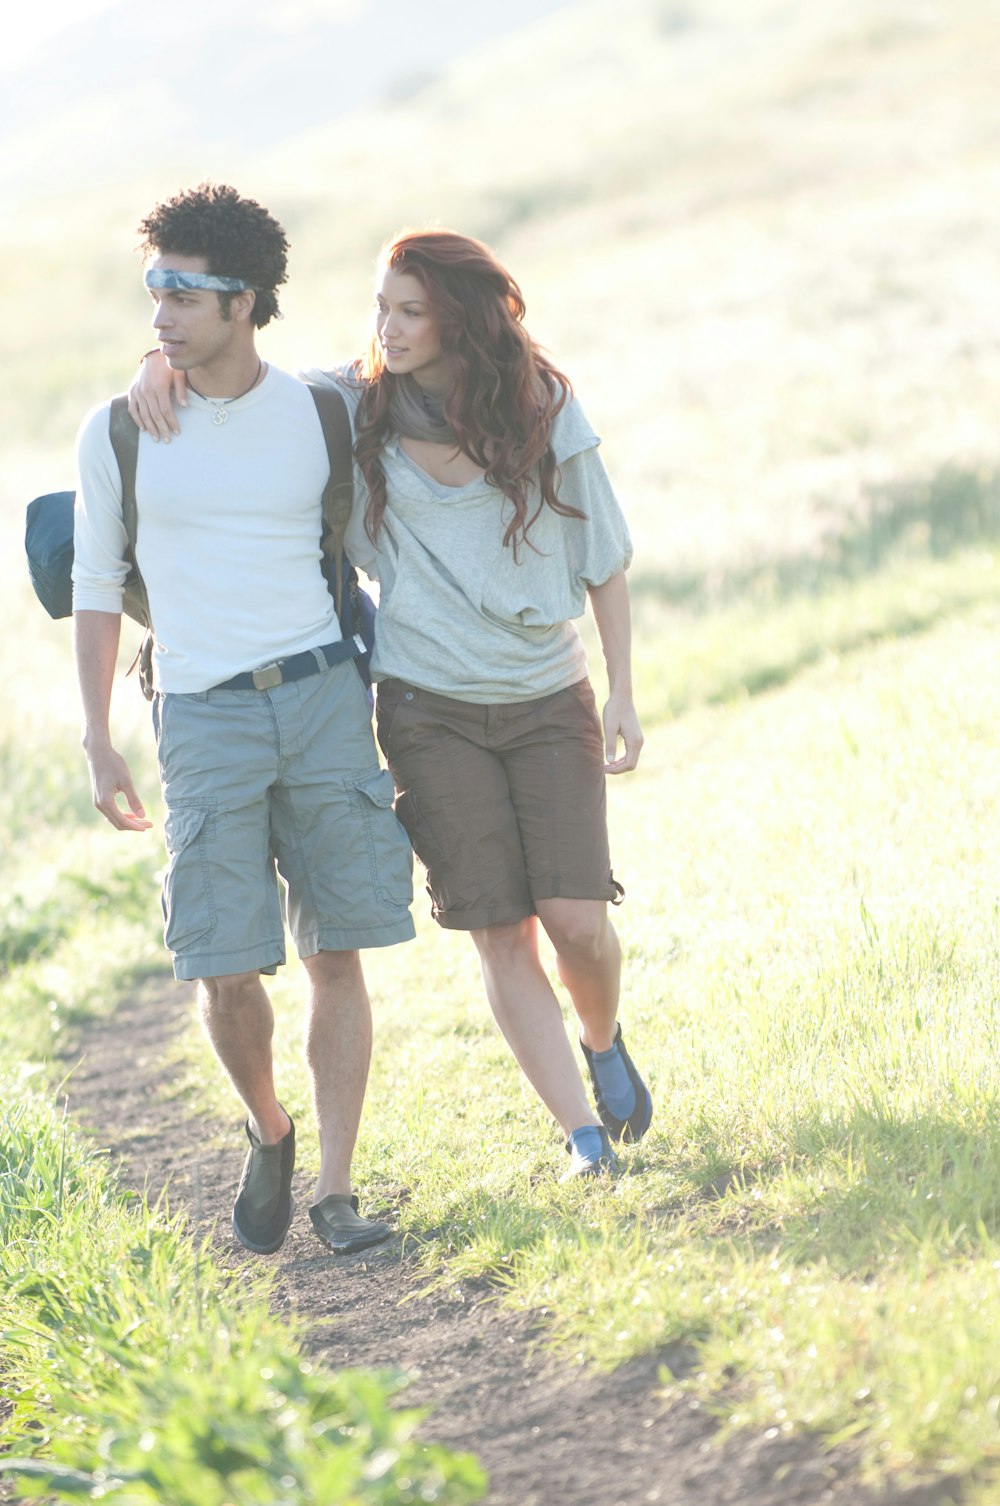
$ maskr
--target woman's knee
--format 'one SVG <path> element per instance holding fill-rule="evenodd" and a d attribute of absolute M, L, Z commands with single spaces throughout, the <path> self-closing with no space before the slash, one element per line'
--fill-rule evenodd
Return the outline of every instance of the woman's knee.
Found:
<path fill-rule="evenodd" d="M 614 932 L 608 917 L 605 901 L 579 900 L 558 898 L 538 902 L 539 917 L 557 954 L 569 961 L 584 964 L 601 962 L 614 944 Z"/>
<path fill-rule="evenodd" d="M 489 964 L 498 964 L 506 962 L 525 953 L 534 951 L 536 927 L 534 917 L 527 917 L 514 923 L 495 925 L 474 930 L 470 934 L 483 962 Z"/>

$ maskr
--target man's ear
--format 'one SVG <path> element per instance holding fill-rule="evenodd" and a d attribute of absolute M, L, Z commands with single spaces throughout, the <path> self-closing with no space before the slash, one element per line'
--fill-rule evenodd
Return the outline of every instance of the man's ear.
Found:
<path fill-rule="evenodd" d="M 256 297 L 255 290 L 247 289 L 232 295 L 231 316 L 241 322 L 250 319 L 255 305 Z"/>

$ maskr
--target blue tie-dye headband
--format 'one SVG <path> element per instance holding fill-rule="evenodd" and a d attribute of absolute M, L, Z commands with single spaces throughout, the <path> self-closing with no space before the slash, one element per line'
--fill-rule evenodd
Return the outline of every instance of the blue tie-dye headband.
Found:
<path fill-rule="evenodd" d="M 144 274 L 144 283 L 147 288 L 152 289 L 183 291 L 197 291 L 204 290 L 225 293 L 233 293 L 253 289 L 251 284 L 241 279 L 196 272 L 157 268 L 147 268 Z"/>

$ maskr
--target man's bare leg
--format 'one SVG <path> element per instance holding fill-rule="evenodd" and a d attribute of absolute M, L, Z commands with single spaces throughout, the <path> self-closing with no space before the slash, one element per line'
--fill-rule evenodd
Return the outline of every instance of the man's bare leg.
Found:
<path fill-rule="evenodd" d="M 318 1203 L 329 1194 L 351 1193 L 351 1163 L 365 1095 L 372 1045 L 372 1026 L 370 1005 L 358 951 L 322 951 L 302 961 L 309 978 L 309 1008 L 307 1050 L 320 1150 L 320 1165 L 314 1200 Z"/>
<path fill-rule="evenodd" d="M 200 980 L 198 991 L 203 1023 L 215 1052 L 247 1110 L 251 1130 L 262 1145 L 277 1144 L 288 1132 L 291 1120 L 276 1098 L 273 1074 L 272 1043 L 274 1020 L 269 998 L 257 971 Z"/>

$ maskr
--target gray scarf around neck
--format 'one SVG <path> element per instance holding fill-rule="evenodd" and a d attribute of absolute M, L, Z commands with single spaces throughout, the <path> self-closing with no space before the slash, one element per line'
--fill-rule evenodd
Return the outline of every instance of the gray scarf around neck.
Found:
<path fill-rule="evenodd" d="M 458 446 L 457 437 L 443 415 L 443 402 L 426 394 L 411 375 L 392 377 L 389 404 L 389 418 L 394 431 L 405 437 Z"/>

